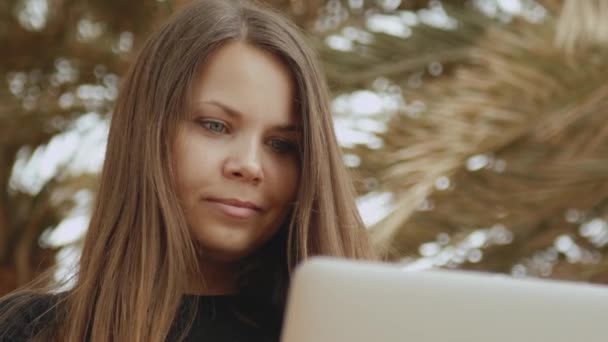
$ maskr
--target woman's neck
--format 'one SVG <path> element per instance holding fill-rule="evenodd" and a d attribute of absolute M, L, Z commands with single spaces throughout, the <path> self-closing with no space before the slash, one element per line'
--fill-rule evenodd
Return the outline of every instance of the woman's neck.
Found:
<path fill-rule="evenodd" d="M 205 295 L 209 296 L 214 295 L 232 295 L 238 292 L 236 277 L 237 269 L 235 264 L 212 261 L 208 259 L 199 261 L 201 278 L 196 279 L 192 282 L 187 294 L 201 295 Z"/>

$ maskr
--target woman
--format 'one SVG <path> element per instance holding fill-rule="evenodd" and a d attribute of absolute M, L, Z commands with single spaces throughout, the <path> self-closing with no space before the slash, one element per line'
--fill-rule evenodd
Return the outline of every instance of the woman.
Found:
<path fill-rule="evenodd" d="M 294 25 L 265 6 L 244 1 L 199 0 L 182 10 L 147 41 L 123 82 L 113 115 L 97 201 L 84 244 L 75 285 L 68 292 L 52 295 L 45 289 L 22 291 L 5 299 L 0 324 L 7 340 L 27 339 L 71 341 L 159 341 L 172 340 L 245 341 L 278 339 L 290 273 L 297 264 L 313 254 L 362 259 L 374 258 L 355 204 L 353 190 L 335 138 L 328 102 L 329 97 L 315 57 Z"/>

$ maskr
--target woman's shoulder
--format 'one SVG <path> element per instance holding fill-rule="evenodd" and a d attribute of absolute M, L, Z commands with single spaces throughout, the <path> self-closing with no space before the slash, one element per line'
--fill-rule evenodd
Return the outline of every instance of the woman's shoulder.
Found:
<path fill-rule="evenodd" d="M 50 322 L 56 319 L 56 304 L 61 294 L 46 294 L 30 292 L 22 292 L 7 296 L 0 299 L 0 341 L 23 341 L 27 340 L 38 333 L 40 329 Z"/>

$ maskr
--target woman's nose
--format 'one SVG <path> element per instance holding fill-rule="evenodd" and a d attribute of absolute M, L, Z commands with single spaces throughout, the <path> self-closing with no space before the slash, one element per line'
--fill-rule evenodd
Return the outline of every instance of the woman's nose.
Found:
<path fill-rule="evenodd" d="M 260 152 L 260 147 L 253 143 L 248 143 L 241 147 L 237 147 L 232 155 L 226 161 L 224 169 L 224 174 L 227 178 L 234 179 L 239 179 L 243 181 L 257 183 L 261 182 L 263 180 L 263 176 Z"/>

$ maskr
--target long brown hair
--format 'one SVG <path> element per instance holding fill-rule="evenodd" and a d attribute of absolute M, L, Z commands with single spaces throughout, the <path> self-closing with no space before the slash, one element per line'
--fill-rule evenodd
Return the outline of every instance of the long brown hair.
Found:
<path fill-rule="evenodd" d="M 198 71 L 209 55 L 227 41 L 239 40 L 270 52 L 282 60 L 291 72 L 296 88 L 295 102 L 302 128 L 301 171 L 297 200 L 285 226 L 263 247 L 244 262 L 240 284 L 243 291 L 261 296 L 281 307 L 284 303 L 290 273 L 298 263 L 310 256 L 321 255 L 373 260 L 374 256 L 355 204 L 355 193 L 334 134 L 327 87 L 315 55 L 295 25 L 266 6 L 248 1 L 203 0 L 195 1 L 175 15 L 157 32 L 149 38 L 123 81 L 112 117 L 105 160 L 96 203 L 83 247 L 76 283 L 62 301 L 62 320 L 52 329 L 55 338 L 72 342 L 87 340 L 163 341 L 167 338 L 187 286 L 199 273 L 195 243 L 191 237 L 175 192 L 171 148 L 177 132 L 177 121 L 190 110 L 190 93 Z"/>

